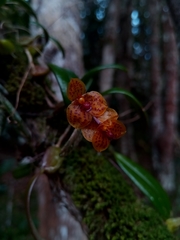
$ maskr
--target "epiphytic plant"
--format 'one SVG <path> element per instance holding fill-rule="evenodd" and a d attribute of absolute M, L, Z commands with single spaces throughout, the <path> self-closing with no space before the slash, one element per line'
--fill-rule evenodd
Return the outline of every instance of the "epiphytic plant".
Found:
<path fill-rule="evenodd" d="M 7 9 L 16 10 L 18 6 L 22 8 L 31 16 L 36 17 L 34 13 L 25 2 L 20 0 L 12 1 L 7 0 L 0 4 L 2 18 L 1 27 L 1 31 L 2 39 L 0 39 L 1 51 L 2 60 L 10 57 L 13 61 L 14 55 L 21 51 L 25 56 L 27 63 L 27 68 L 18 87 L 16 103 L 10 102 L 11 98 L 11 94 L 6 88 L 4 76 L 0 78 L 4 79 L 0 84 L 0 134 L 5 132 L 4 121 L 8 126 L 7 119 L 12 121 L 19 135 L 24 137 L 24 141 L 32 148 L 33 155 L 28 163 L 20 164 L 14 172 L 17 177 L 25 175 L 25 168 L 27 173 L 34 171 L 35 165 L 40 169 L 39 174 L 34 177 L 31 184 L 28 192 L 27 201 L 28 218 L 35 238 L 39 239 L 30 216 L 30 197 L 33 186 L 38 176 L 43 173 L 51 180 L 51 174 L 53 174 L 61 168 L 61 163 L 66 160 L 66 155 L 69 151 L 72 144 L 77 137 L 77 133 L 81 131 L 82 134 L 87 141 L 92 142 L 93 147 L 99 152 L 107 149 L 110 144 L 111 140 L 119 138 L 125 134 L 126 128 L 123 123 L 118 120 L 118 113 L 113 109 L 109 108 L 103 96 L 107 94 L 122 94 L 134 104 L 139 116 L 147 117 L 140 102 L 129 92 L 123 89 L 117 88 L 113 88 L 103 93 L 92 91 L 88 92 L 89 87 L 95 74 L 103 69 L 112 68 L 123 70 L 127 70 L 122 66 L 117 64 L 106 66 L 100 66 L 87 72 L 81 79 L 74 73 L 68 70 L 51 64 L 48 70 L 50 70 L 55 74 L 61 90 L 67 115 L 67 119 L 64 120 L 67 127 L 67 120 L 75 129 L 70 137 L 68 136 L 70 128 L 69 125 L 64 133 L 60 137 L 56 144 L 52 144 L 56 141 L 57 133 L 54 141 L 46 143 L 42 151 L 38 156 L 37 151 L 38 146 L 31 146 L 32 140 L 31 132 L 23 118 L 23 114 L 18 108 L 18 104 L 21 100 L 19 97 L 27 77 L 36 76 L 40 69 L 38 66 L 34 65 L 34 60 L 45 45 L 49 39 L 54 40 L 62 51 L 63 50 L 60 44 L 49 36 L 46 30 L 40 24 L 36 23 L 36 25 L 42 28 L 43 32 L 42 36 L 33 36 L 32 38 L 30 33 L 26 31 L 28 26 L 23 26 L 23 29 L 19 29 L 20 21 L 16 27 L 11 21 L 7 22 L 6 19 Z M 169 218 L 171 209 L 168 197 L 158 182 L 146 171 L 125 156 L 109 148 L 113 160 L 114 157 L 114 165 L 121 168 L 132 180 L 151 201 L 164 219 Z M 52 107 L 49 111 L 42 114 L 47 114 L 45 119 L 48 119 L 49 115 L 54 113 L 56 109 Z M 42 41 L 41 46 L 37 45 L 39 37 Z M 38 117 L 42 118 L 38 111 L 35 113 Z M 28 115 L 29 113 L 25 107 L 24 113 Z M 38 85 L 35 80 L 35 90 Z M 36 160 L 36 165 L 34 163 Z"/>
<path fill-rule="evenodd" d="M 92 142 L 94 148 L 99 152 L 105 150 L 109 145 L 111 140 L 119 138 L 125 134 L 126 129 L 123 123 L 117 120 L 118 119 L 118 115 L 116 111 L 112 109 L 108 108 L 106 101 L 100 93 L 93 91 L 85 93 L 86 91 L 85 84 L 78 79 L 74 78 L 70 80 L 68 85 L 67 94 L 69 100 L 74 101 L 67 107 L 67 117 L 68 121 L 74 128 L 78 128 L 82 130 L 82 133 L 86 140 Z"/>

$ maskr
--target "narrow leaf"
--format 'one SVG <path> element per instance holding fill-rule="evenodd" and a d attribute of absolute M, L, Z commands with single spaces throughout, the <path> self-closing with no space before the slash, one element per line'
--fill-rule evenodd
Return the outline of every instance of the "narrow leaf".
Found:
<path fill-rule="evenodd" d="M 19 44 L 24 47 L 25 47 L 33 43 L 33 41 L 34 41 L 38 38 L 42 36 L 37 35 L 35 36 L 31 37 L 33 36 L 27 36 L 19 37 Z"/>
<path fill-rule="evenodd" d="M 17 4 L 22 7 L 23 7 L 26 12 L 30 15 L 33 16 L 37 21 L 37 17 L 34 11 L 28 3 L 23 0 L 16 0 L 12 2 L 7 2 L 6 4 L 8 5 L 6 6 L 11 5 L 17 5 Z"/>
<path fill-rule="evenodd" d="M 39 27 L 42 28 L 44 37 L 45 39 L 46 44 L 49 40 L 49 35 L 47 31 L 43 26 L 44 25 L 42 25 L 38 22 L 31 22 L 31 24 L 34 24 Z"/>
<path fill-rule="evenodd" d="M 16 122 L 17 126 L 22 133 L 29 139 L 31 136 L 31 134 L 29 130 L 26 126 L 22 119 L 18 113 L 12 105 L 7 98 L 5 98 L 0 92 L 0 108 L 1 108 L 11 117 L 12 117 L 15 122 Z"/>
<path fill-rule="evenodd" d="M 58 41 L 54 38 L 50 36 L 50 40 L 52 40 L 58 47 L 61 52 L 62 52 L 63 56 L 64 58 L 65 56 L 65 51 L 63 47 L 60 43 L 59 41 Z"/>
<path fill-rule="evenodd" d="M 128 91 L 124 89 L 115 87 L 116 88 L 112 88 L 102 93 L 102 95 L 115 94 L 123 94 L 135 107 L 139 113 L 144 119 L 145 117 L 146 122 L 148 122 L 148 120 L 147 113 L 143 110 L 143 106 L 142 105 L 136 97 Z"/>
<path fill-rule="evenodd" d="M 8 92 L 4 86 L 0 84 L 0 92 L 4 94 L 4 95 L 8 95 Z"/>
<path fill-rule="evenodd" d="M 86 85 L 89 79 L 90 79 L 96 74 L 100 71 L 107 69 L 119 69 L 117 70 L 127 71 L 127 70 L 123 65 L 115 64 L 111 64 L 109 65 L 98 66 L 98 67 L 92 69 L 85 74 L 85 75 L 81 78 L 82 82 L 83 80 Z"/>
<path fill-rule="evenodd" d="M 87 80 L 85 84 L 86 86 L 86 90 L 88 90 L 92 84 L 93 80 L 91 77 L 88 81 Z"/>
<path fill-rule="evenodd" d="M 54 74 L 59 85 L 60 89 L 62 93 L 63 99 L 65 104 L 68 105 L 70 102 L 68 98 L 67 97 L 67 86 L 71 78 L 78 78 L 76 74 L 73 72 L 64 68 L 62 68 L 52 64 L 50 64 L 48 65 L 50 69 Z"/>
<path fill-rule="evenodd" d="M 136 163 L 132 161 L 127 157 L 120 154 L 116 152 L 113 152 L 115 159 L 117 163 L 120 167 L 128 176 L 134 183 L 150 200 L 154 206 L 161 216 L 165 219 L 169 218 L 171 209 L 171 205 L 168 196 L 157 180 L 148 172 Z"/>

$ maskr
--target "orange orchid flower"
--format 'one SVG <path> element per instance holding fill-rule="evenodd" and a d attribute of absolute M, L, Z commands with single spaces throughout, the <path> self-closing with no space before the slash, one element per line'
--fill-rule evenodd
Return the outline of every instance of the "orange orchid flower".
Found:
<path fill-rule="evenodd" d="M 82 81 L 77 78 L 72 78 L 69 83 L 67 91 L 67 95 L 69 99 L 69 100 L 73 102 L 68 106 L 67 111 L 67 117 L 69 124 L 73 126 L 75 128 L 81 129 L 85 127 L 90 124 L 94 116 L 95 117 L 99 117 L 104 114 L 104 113 L 108 107 L 107 106 L 106 100 L 103 98 L 101 94 L 95 91 L 87 92 L 86 94 L 86 89 L 85 85 Z"/>
<path fill-rule="evenodd" d="M 100 152 L 106 149 L 109 145 L 111 140 L 120 138 L 121 137 L 126 133 L 126 128 L 123 123 L 117 120 L 118 119 L 118 115 L 116 111 L 114 109 L 108 108 L 104 114 L 98 118 L 93 118 L 93 121 L 85 128 L 81 130 L 83 135 L 85 139 L 91 142 L 96 151 Z"/>

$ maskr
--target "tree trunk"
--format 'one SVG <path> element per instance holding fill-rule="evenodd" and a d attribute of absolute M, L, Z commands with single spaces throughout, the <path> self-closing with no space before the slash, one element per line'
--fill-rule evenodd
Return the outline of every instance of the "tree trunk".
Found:
<path fill-rule="evenodd" d="M 180 32 L 180 7 L 179 0 L 166 0 L 166 1 L 171 13 L 173 21 L 174 21 L 175 25 L 177 28 L 178 32 Z"/>
<path fill-rule="evenodd" d="M 127 68 L 127 72 L 123 71 L 117 71 L 116 74 L 116 86 L 120 88 L 123 88 L 129 91 L 131 91 L 131 87 L 133 76 L 132 48 L 133 38 L 133 37 L 131 33 L 131 15 L 133 7 L 133 2 L 130 0 L 128 0 L 124 2 L 124 6 L 122 6 L 119 2 L 119 4 L 121 8 L 119 19 L 120 28 L 121 30 L 119 35 L 117 36 L 119 37 L 118 42 L 119 43 L 116 52 L 116 62 L 121 64 L 125 66 Z M 117 145 L 119 149 L 123 154 L 128 156 L 134 160 L 137 161 L 137 157 L 135 151 L 134 138 L 133 136 L 134 132 L 133 127 L 130 123 L 127 127 L 127 133 L 119 140 Z M 129 103 L 127 99 L 123 96 L 119 94 L 116 97 L 119 103 L 117 106 L 119 112 L 121 113 L 126 111 L 130 109 Z"/>
<path fill-rule="evenodd" d="M 175 187 L 173 155 L 174 133 L 176 128 L 177 106 L 177 90 L 178 68 L 177 48 L 176 44 L 175 35 L 174 29 L 172 25 L 169 13 L 163 13 L 162 24 L 164 45 L 163 48 L 163 53 L 164 54 L 160 54 L 160 17 L 161 15 L 160 6 L 157 1 L 151 1 L 151 5 L 150 7 L 152 19 L 151 26 L 152 26 L 151 49 L 152 58 L 151 63 L 151 79 L 153 107 L 152 108 L 152 157 L 154 168 L 157 172 L 157 174 L 162 184 L 167 191 L 173 191 Z M 161 69 L 161 55 L 163 56 L 163 69 Z"/>
<path fill-rule="evenodd" d="M 112 0 L 109 5 L 106 24 L 105 25 L 105 30 L 104 45 L 102 51 L 102 65 L 113 64 L 115 63 L 117 46 L 117 39 L 119 24 L 118 26 L 119 20 L 119 1 L 117 0 Z M 102 92 L 106 90 L 111 88 L 113 85 L 114 69 L 105 69 L 107 70 L 103 70 L 100 74 L 100 91 Z"/>
<path fill-rule="evenodd" d="M 161 158 L 162 170 L 160 173 L 160 179 L 163 184 L 165 188 L 171 191 L 175 189 L 175 183 L 174 174 L 175 176 L 173 159 L 174 155 L 174 146 L 175 134 L 177 130 L 176 123 L 177 125 L 177 94 L 178 84 L 177 86 L 178 80 L 178 53 L 175 34 L 174 28 L 171 19 L 170 15 L 167 11 L 167 13 L 163 13 L 164 46 L 164 56 L 165 78 L 166 82 L 165 91 L 164 114 L 164 127 L 162 136 L 161 141 L 161 147 L 162 151 Z"/>
<path fill-rule="evenodd" d="M 151 90 L 153 106 L 152 107 L 152 160 L 154 169 L 158 172 L 160 169 L 160 150 L 158 144 L 159 139 L 161 134 L 163 130 L 162 107 L 162 79 L 161 70 L 160 37 L 160 7 L 157 1 L 155 0 L 150 1 L 150 2 L 151 24 L 152 31 L 151 40 Z"/>
<path fill-rule="evenodd" d="M 58 40 L 63 47 L 65 51 L 65 59 L 63 56 L 62 52 L 60 52 L 55 44 L 51 40 L 47 45 L 40 60 L 41 64 L 50 62 L 59 66 L 69 69 L 77 74 L 80 78 L 84 74 L 83 55 L 82 44 L 80 40 L 81 28 L 78 5 L 80 1 L 76 0 L 73 1 L 69 0 L 54 0 L 50 1 L 46 0 L 32 0 L 32 5 L 35 10 L 38 17 L 39 22 L 45 27 L 49 34 L 51 36 Z M 62 100 L 61 94 L 57 82 L 52 76 L 52 88 L 59 100 Z"/>
<path fill-rule="evenodd" d="M 39 22 L 45 27 L 49 34 L 61 43 L 65 51 L 65 59 L 53 42 L 49 42 L 43 53 L 41 58 L 39 60 L 42 64 L 50 62 L 59 66 L 69 69 L 75 72 L 80 78 L 84 73 L 84 68 L 82 58 L 82 44 L 80 40 L 80 35 L 81 31 L 78 5 L 79 1 L 63 0 L 33 0 L 32 3 L 38 17 Z M 37 189 L 39 197 L 39 205 L 40 233 L 43 238 L 47 240 L 52 240 L 56 239 L 61 240 L 86 240 L 87 238 L 81 223 L 81 217 L 78 211 L 73 204 L 69 194 L 63 189 L 62 185 L 57 183 L 57 181 L 52 181 L 50 176 L 48 182 L 46 178 L 42 177 L 39 181 Z M 59 100 L 62 100 L 56 80 L 52 76 L 52 82 L 53 88 Z M 50 182 L 51 189 L 49 186 Z"/>

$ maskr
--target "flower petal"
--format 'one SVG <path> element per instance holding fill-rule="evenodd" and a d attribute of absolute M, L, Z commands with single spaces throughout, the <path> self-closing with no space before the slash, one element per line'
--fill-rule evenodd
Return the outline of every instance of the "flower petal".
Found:
<path fill-rule="evenodd" d="M 96 131 L 93 137 L 92 141 L 93 147 L 94 147 L 96 151 L 100 152 L 103 151 L 108 148 L 108 147 L 110 143 L 110 141 L 103 132 L 99 131 Z"/>
<path fill-rule="evenodd" d="M 72 78 L 69 83 L 68 85 L 67 92 L 67 96 L 70 101 L 74 101 L 76 99 L 80 97 L 86 92 L 86 88 L 84 83 L 80 80 L 77 78 Z"/>
<path fill-rule="evenodd" d="M 85 128 L 81 130 L 83 136 L 87 141 L 92 142 L 92 139 L 97 129 L 98 125 L 93 119 L 90 124 L 85 127 Z"/>
<path fill-rule="evenodd" d="M 103 132 L 103 129 L 107 129 L 105 131 L 107 135 L 108 136 L 112 139 L 117 139 L 121 137 L 126 133 L 126 129 L 125 125 L 121 122 L 117 120 L 111 119 L 113 120 L 109 119 L 111 120 L 107 120 L 101 124 L 98 128 L 98 130 L 102 130 Z"/>
<path fill-rule="evenodd" d="M 91 106 L 91 108 L 89 112 L 90 112 L 92 116 L 97 117 L 101 116 L 106 110 L 108 108 L 106 100 L 105 100 L 101 94 L 95 91 L 90 91 L 92 92 L 89 92 L 83 95 L 84 98 L 86 102 L 89 102 Z"/>
<path fill-rule="evenodd" d="M 81 129 L 82 128 L 86 127 L 92 120 L 92 115 L 87 112 L 82 110 L 79 105 L 75 104 L 75 102 L 72 102 L 68 107 L 66 111 L 67 115 L 67 117 L 69 124 L 75 128 Z"/>
<path fill-rule="evenodd" d="M 100 117 L 95 118 L 96 122 L 100 124 L 104 122 L 109 119 L 112 119 L 110 120 L 115 119 L 115 121 L 118 117 L 118 114 L 115 110 L 111 108 L 107 108 L 103 115 L 99 116 Z"/>
<path fill-rule="evenodd" d="M 114 135 L 114 139 L 117 139 L 123 136 L 126 132 L 126 128 L 124 124 L 120 121 L 116 120 L 117 121 L 112 121 L 113 123 L 111 128 L 110 128 L 113 135 Z"/>

